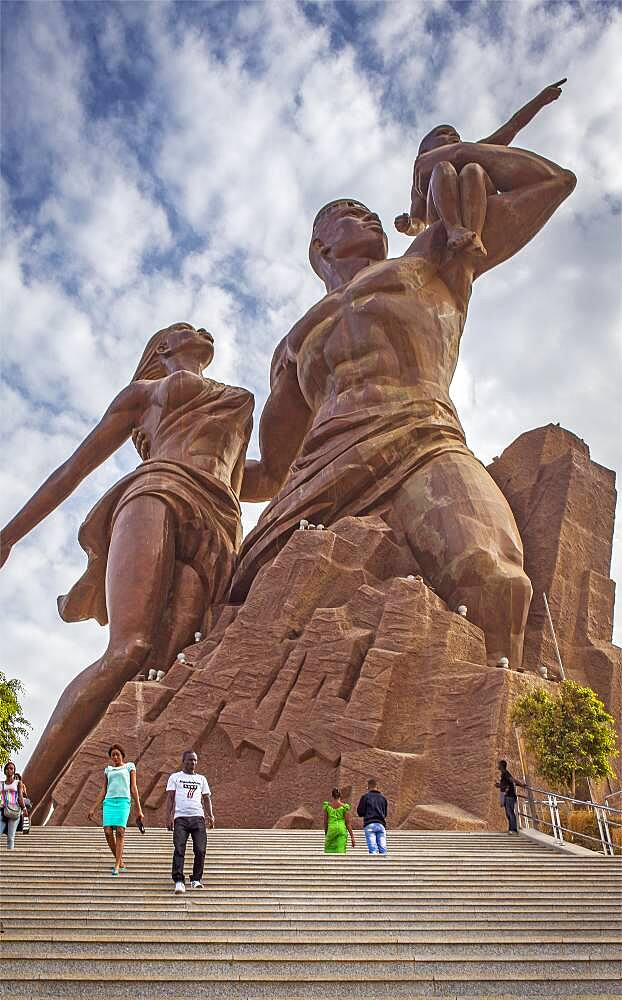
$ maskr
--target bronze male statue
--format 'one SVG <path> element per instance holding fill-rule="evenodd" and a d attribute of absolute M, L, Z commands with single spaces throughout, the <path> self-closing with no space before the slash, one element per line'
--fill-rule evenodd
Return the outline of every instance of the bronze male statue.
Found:
<path fill-rule="evenodd" d="M 329 526 L 342 516 L 379 512 L 406 538 L 415 565 L 451 608 L 467 604 L 469 618 L 484 630 L 489 663 L 506 656 L 519 666 L 532 587 L 523 569 L 522 543 L 509 505 L 481 463 L 471 454 L 449 392 L 474 280 L 521 249 L 538 232 L 576 185 L 575 174 L 540 156 L 521 149 L 453 141 L 426 160 L 427 175 L 418 178 L 422 190 L 431 185 L 445 203 L 461 204 L 461 225 L 481 235 L 487 254 L 448 251 L 445 225 L 438 220 L 417 237 L 402 258 L 387 259 L 387 240 L 378 216 L 355 200 L 343 199 L 329 203 L 315 217 L 310 248 L 310 263 L 326 285 L 327 295 L 300 320 L 277 347 L 271 366 L 271 391 L 260 420 L 261 461 L 247 463 L 241 499 L 271 502 L 243 544 L 232 592 L 233 599 L 242 601 L 260 567 L 272 560 L 302 518 Z M 490 193 L 489 179 L 494 177 L 498 191 Z"/>

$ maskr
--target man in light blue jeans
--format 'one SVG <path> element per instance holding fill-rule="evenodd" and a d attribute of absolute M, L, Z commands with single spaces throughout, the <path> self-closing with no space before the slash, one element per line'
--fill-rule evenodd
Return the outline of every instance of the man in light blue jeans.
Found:
<path fill-rule="evenodd" d="M 368 849 L 370 855 L 387 855 L 386 828 L 386 821 L 388 809 L 387 799 L 377 789 L 377 781 L 371 777 L 367 782 L 368 790 L 361 798 L 357 808 L 357 814 L 363 818 L 365 835 Z"/>

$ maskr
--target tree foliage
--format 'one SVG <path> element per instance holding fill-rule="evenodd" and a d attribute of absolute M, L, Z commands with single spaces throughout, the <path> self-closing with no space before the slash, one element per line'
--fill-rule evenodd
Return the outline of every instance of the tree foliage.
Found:
<path fill-rule="evenodd" d="M 513 707 L 512 720 L 521 727 L 529 751 L 534 755 L 539 773 L 555 786 L 574 789 L 576 777 L 599 778 L 616 776 L 609 760 L 618 754 L 614 718 L 606 712 L 602 702 L 591 688 L 566 679 L 558 687 L 556 697 L 552 698 L 546 690 L 538 688 L 518 699 Z"/>
<path fill-rule="evenodd" d="M 21 682 L 17 679 L 8 680 L 0 670 L 0 765 L 4 765 L 10 758 L 14 752 L 21 749 L 31 727 L 29 722 L 25 719 L 19 699 L 24 690 Z"/>

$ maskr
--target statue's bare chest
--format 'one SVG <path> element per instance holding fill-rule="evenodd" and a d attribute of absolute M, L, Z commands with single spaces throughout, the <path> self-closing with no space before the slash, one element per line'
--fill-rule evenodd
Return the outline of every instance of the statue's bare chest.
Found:
<path fill-rule="evenodd" d="M 425 308 L 425 294 L 419 303 L 415 303 L 414 294 L 422 290 L 412 263 L 407 257 L 381 262 L 364 269 L 347 284 L 331 293 L 312 308 L 289 336 L 289 355 L 297 363 L 301 384 L 316 378 L 320 371 L 330 372 L 343 363 L 360 362 L 367 354 L 393 352 L 396 341 L 411 336 L 415 315 Z"/>

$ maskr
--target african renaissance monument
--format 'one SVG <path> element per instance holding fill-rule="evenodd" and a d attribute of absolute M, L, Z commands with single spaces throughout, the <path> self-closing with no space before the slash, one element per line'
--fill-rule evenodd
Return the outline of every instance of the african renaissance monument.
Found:
<path fill-rule="evenodd" d="M 575 174 L 530 151 L 509 146 L 520 128 L 561 93 L 561 82 L 547 88 L 487 139 L 464 143 L 452 126 L 439 126 L 424 138 L 415 163 L 411 208 L 395 225 L 414 240 L 403 256 L 387 260 L 387 239 L 378 215 L 354 198 L 337 198 L 319 210 L 312 225 L 308 259 L 327 291 L 275 347 L 268 399 L 260 418 L 260 459 L 247 459 L 254 399 L 246 389 L 217 383 L 203 374 L 214 354 L 213 338 L 205 329 L 182 321 L 151 336 L 130 382 L 71 458 L 48 479 L 2 532 L 2 557 L 130 437 L 143 461 L 98 501 L 79 530 L 88 568 L 58 608 L 67 622 L 92 617 L 111 628 L 104 656 L 74 678 L 57 705 L 24 776 L 40 823 L 53 805 L 52 824 L 84 824 L 100 784 L 102 753 L 118 738 L 139 765 L 147 824 L 163 823 L 165 777 L 183 747 L 192 747 L 207 761 L 221 826 L 315 826 L 326 790 L 337 784 L 347 797 L 375 773 L 393 804 L 393 826 L 476 830 L 500 823 L 493 773 L 499 755 L 516 760 L 516 738 L 509 718 L 514 697 L 535 686 L 554 686 L 560 672 L 542 597 L 547 594 L 567 675 L 593 688 L 618 719 L 622 702 L 620 650 L 611 644 L 614 586 L 609 578 L 615 501 L 614 474 L 591 461 L 587 444 L 557 425 L 527 430 L 486 469 L 469 449 L 449 392 L 474 281 L 524 248 L 574 190 Z M 240 501 L 269 502 L 252 532 L 241 541 Z"/>

